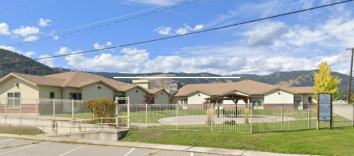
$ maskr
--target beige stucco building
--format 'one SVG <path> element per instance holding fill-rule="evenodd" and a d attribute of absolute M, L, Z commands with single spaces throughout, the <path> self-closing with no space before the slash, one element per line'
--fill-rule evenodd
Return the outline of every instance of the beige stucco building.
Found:
<path fill-rule="evenodd" d="M 83 72 L 68 72 L 44 76 L 38 76 L 15 73 L 11 73 L 0 80 L 0 98 L 4 98 L 41 99 L 64 99 L 83 100 L 101 98 L 105 97 L 113 100 L 117 97 L 129 97 L 130 104 L 175 104 L 177 103 L 187 108 L 191 106 L 204 103 L 206 98 L 231 94 L 235 94 L 250 97 L 249 103 L 256 109 L 272 109 L 283 104 L 286 108 L 293 109 L 303 109 L 309 106 L 313 103 L 312 95 L 314 91 L 313 87 L 281 87 L 264 83 L 248 80 L 244 80 L 239 82 L 225 83 L 191 84 L 186 85 L 173 94 L 164 89 L 155 89 L 153 81 L 147 80 L 136 80 L 134 84 L 125 83 L 100 76 Z M 233 100 L 224 100 L 218 105 L 225 106 L 234 104 Z M 244 101 L 239 101 L 238 104 L 245 105 Z M 25 103 L 25 99 L 21 102 Z"/>
<path fill-rule="evenodd" d="M 254 109 L 272 109 L 281 105 L 285 106 L 288 109 L 303 109 L 314 103 L 312 97 L 314 91 L 313 87 L 281 87 L 277 86 L 254 81 L 250 80 L 242 80 L 244 81 L 229 83 L 220 83 L 198 84 L 190 84 L 186 85 L 180 89 L 178 91 L 172 99 L 172 103 L 177 103 L 181 104 L 185 107 L 191 107 L 194 105 L 203 104 L 206 100 L 208 98 L 215 96 L 220 96 L 230 94 L 234 94 L 246 96 L 250 97 L 249 103 L 251 103 Z M 230 105 L 234 105 L 234 102 L 230 100 L 225 100 L 218 104 L 222 106 Z M 242 105 L 246 104 L 242 101 L 239 101 L 238 104 Z"/>
<path fill-rule="evenodd" d="M 145 88 L 138 85 L 126 83 L 102 77 L 98 75 L 81 72 L 67 72 L 63 73 L 44 76 L 39 76 L 15 73 L 11 73 L 0 80 L 0 97 L 18 98 L 27 99 L 65 99 L 82 100 L 102 98 L 105 97 L 113 100 L 117 97 L 129 97 L 131 104 L 144 104 L 147 102 L 152 102 L 164 104 L 168 104 L 170 102 L 171 96 L 166 90 L 162 89 L 158 90 Z M 153 96 L 156 98 L 152 101 L 147 101 L 147 97 L 151 97 Z"/>

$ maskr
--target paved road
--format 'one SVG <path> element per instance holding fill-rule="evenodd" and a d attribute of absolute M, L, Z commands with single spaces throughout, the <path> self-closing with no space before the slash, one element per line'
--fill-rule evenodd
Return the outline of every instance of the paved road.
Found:
<path fill-rule="evenodd" d="M 90 156 L 149 156 L 147 155 L 156 156 L 210 156 L 218 156 L 215 154 L 195 153 L 191 152 L 177 151 L 172 151 L 156 149 L 131 148 L 125 147 L 103 146 L 94 145 L 76 144 L 70 144 L 50 142 L 45 142 L 30 140 L 26 140 L 6 138 L 0 138 L 0 156 L 26 156 L 30 155 L 37 156 L 50 156 L 48 155 L 57 156 L 75 156 L 79 155 Z"/>

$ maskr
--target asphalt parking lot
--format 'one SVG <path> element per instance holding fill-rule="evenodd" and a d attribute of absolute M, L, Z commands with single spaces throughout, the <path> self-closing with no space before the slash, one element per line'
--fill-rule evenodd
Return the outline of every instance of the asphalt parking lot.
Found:
<path fill-rule="evenodd" d="M 26 156 L 30 155 L 39 156 L 75 156 L 79 155 L 90 156 L 149 156 L 147 155 L 156 156 L 218 156 L 214 154 L 197 153 L 178 151 L 171 151 L 155 149 L 132 148 L 111 146 L 86 145 L 84 144 L 74 144 L 51 142 L 43 142 L 31 140 L 26 140 L 6 138 L 0 138 L 0 156 L 5 156 L 9 155 L 14 156 Z"/>

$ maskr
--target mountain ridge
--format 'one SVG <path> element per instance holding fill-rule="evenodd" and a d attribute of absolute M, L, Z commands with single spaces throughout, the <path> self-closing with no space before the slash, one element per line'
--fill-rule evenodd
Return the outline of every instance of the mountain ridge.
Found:
<path fill-rule="evenodd" d="M 168 83 L 180 83 L 182 86 L 187 84 L 200 83 L 232 82 L 235 82 L 248 79 L 256 81 L 275 85 L 291 87 L 312 86 L 314 85 L 314 81 L 313 77 L 315 70 L 311 70 L 307 71 L 304 70 L 300 71 L 292 71 L 288 72 L 282 71 L 276 72 L 266 75 L 247 74 L 231 75 L 232 76 L 240 76 L 240 79 L 173 79 L 156 80 L 158 87 L 168 87 Z M 45 75 L 59 73 L 63 72 L 72 71 L 72 70 L 64 68 L 52 68 L 23 55 L 11 51 L 0 49 L 0 79 L 11 72 L 15 72 L 27 74 L 38 75 Z M 124 77 L 147 76 L 154 76 L 164 74 L 172 75 L 178 77 L 203 77 L 201 76 L 209 77 L 222 77 L 222 75 L 215 74 L 209 73 L 194 73 L 172 72 L 164 73 L 160 72 L 148 73 L 138 73 L 136 74 L 130 73 L 96 72 L 88 72 L 112 79 L 115 77 Z M 341 80 L 341 83 L 337 86 L 342 89 L 347 90 L 349 86 L 349 76 L 347 75 L 336 72 L 330 73 L 334 76 L 338 76 Z M 131 79 L 115 79 L 119 81 L 131 83 Z"/>

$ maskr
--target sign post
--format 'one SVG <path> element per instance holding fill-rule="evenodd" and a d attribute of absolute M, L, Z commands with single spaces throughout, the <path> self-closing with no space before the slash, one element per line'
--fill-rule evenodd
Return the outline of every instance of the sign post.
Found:
<path fill-rule="evenodd" d="M 317 96 L 318 100 L 317 115 L 317 130 L 319 130 L 319 121 L 330 121 L 330 130 L 332 127 L 332 94 L 330 93 L 318 93 Z"/>

